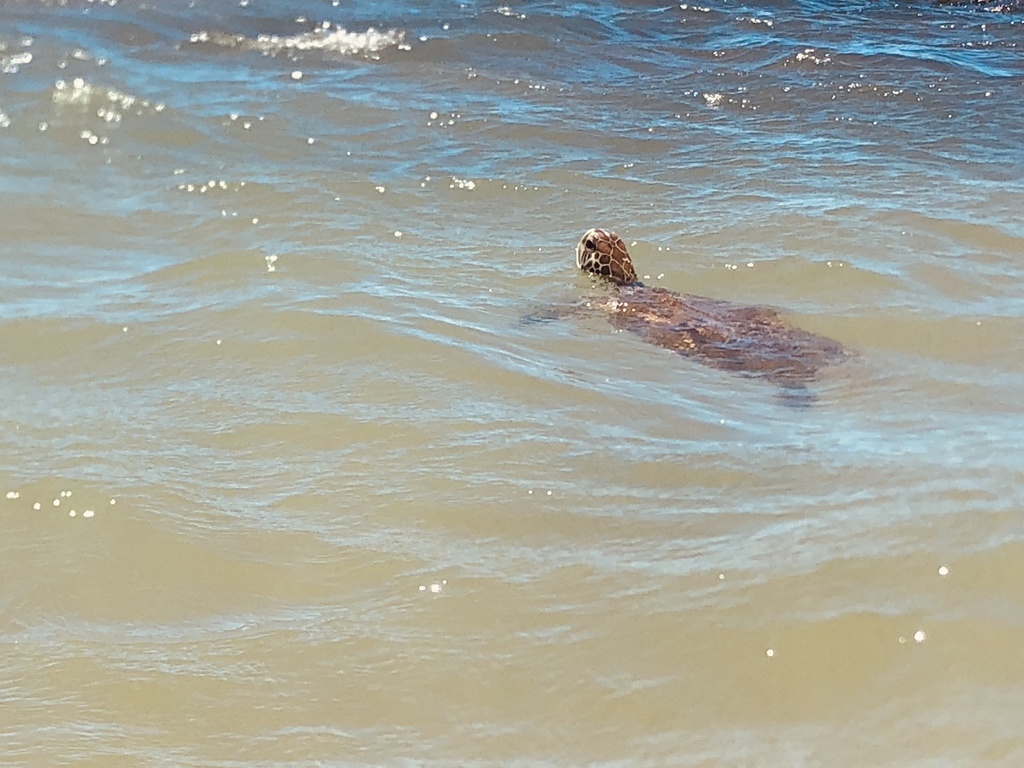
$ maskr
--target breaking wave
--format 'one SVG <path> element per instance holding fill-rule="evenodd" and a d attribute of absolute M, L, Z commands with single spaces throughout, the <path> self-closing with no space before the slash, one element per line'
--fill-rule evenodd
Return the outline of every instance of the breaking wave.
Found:
<path fill-rule="evenodd" d="M 351 32 L 342 27 L 325 22 L 314 30 L 294 35 L 283 36 L 275 35 L 259 35 L 254 38 L 217 32 L 201 31 L 191 34 L 189 42 L 193 44 L 211 44 L 217 46 L 256 51 L 268 56 L 275 56 L 281 53 L 290 54 L 309 51 L 319 51 L 347 56 L 360 55 L 370 58 L 378 58 L 381 51 L 392 47 L 402 50 L 409 50 L 410 46 L 405 42 L 406 31 L 394 29 L 381 30 L 371 27 L 363 32 Z"/>

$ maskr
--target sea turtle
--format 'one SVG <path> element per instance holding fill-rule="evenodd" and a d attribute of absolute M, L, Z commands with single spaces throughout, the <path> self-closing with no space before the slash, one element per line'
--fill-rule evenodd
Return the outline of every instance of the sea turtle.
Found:
<path fill-rule="evenodd" d="M 784 388 L 789 395 L 803 395 L 806 386 L 824 366 L 841 361 L 848 355 L 837 341 L 788 325 L 774 309 L 760 306 L 746 306 L 715 299 L 677 293 L 663 288 L 646 286 L 638 280 L 625 244 L 614 232 L 593 227 L 582 236 L 576 248 L 576 264 L 582 270 L 599 276 L 616 285 L 612 293 L 589 299 L 585 306 L 606 312 L 614 326 L 631 331 L 650 343 L 679 353 L 714 367 L 766 379 Z"/>

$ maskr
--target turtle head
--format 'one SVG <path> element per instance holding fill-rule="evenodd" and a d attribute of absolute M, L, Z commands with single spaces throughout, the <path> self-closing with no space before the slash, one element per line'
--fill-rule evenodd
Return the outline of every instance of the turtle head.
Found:
<path fill-rule="evenodd" d="M 627 285 L 637 282 L 637 277 L 625 245 L 619 236 L 610 231 L 596 228 L 592 228 L 584 234 L 577 245 L 576 254 L 576 262 L 579 269 L 607 278 L 620 285 Z"/>

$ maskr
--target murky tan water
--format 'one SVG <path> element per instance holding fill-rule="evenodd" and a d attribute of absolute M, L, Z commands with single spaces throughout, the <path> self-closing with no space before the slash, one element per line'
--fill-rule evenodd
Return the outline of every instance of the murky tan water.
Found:
<path fill-rule="evenodd" d="M 0 759 L 4 765 L 312 765 L 1019 766 L 1024 759 L 1021 597 L 1024 592 L 1024 334 L 1020 18 L 977 8 L 807 4 L 691 7 L 383 6 L 354 10 L 324 4 L 44 3 L 25 0 L 0 7 L 0 232 L 4 233 L 0 296 Z M 575 239 L 595 224 L 619 230 L 644 281 L 673 290 L 780 308 L 791 323 L 840 341 L 853 355 L 813 383 L 814 402 L 795 408 L 768 382 L 710 368 L 617 330 L 601 316 L 554 311 L 596 290 L 573 266 Z"/>

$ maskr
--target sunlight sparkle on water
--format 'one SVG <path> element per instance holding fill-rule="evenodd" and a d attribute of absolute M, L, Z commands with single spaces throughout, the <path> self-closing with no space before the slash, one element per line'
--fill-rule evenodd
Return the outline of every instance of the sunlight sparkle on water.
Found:
<path fill-rule="evenodd" d="M 383 31 L 370 27 L 363 33 L 350 32 L 340 26 L 333 26 L 328 22 L 323 22 L 312 31 L 290 36 L 284 36 L 261 34 L 253 38 L 203 30 L 192 34 L 188 41 L 193 44 L 212 44 L 224 47 L 254 50 L 269 56 L 275 56 L 283 52 L 293 58 L 295 52 L 317 50 L 349 55 L 361 55 L 371 58 L 377 58 L 380 51 L 390 47 L 396 47 L 400 50 L 410 50 L 410 46 L 405 42 L 405 31 L 393 29 Z"/>

